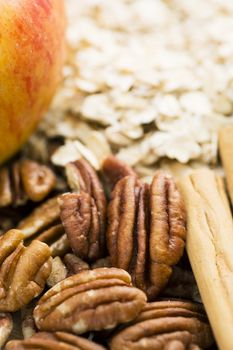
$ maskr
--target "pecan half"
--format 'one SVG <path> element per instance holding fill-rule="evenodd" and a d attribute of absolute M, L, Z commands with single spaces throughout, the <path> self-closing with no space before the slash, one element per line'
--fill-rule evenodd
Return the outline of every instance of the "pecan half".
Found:
<path fill-rule="evenodd" d="M 92 269 L 104 267 L 110 268 L 111 266 L 111 264 L 110 257 L 104 257 L 106 258 L 99 259 L 94 262 L 91 266 Z"/>
<path fill-rule="evenodd" d="M 52 350 L 56 349 L 57 350 L 104 350 L 104 348 L 98 344 L 95 343 L 87 339 L 63 332 L 56 332 L 52 333 L 46 332 L 39 332 L 31 337 L 30 339 L 24 340 L 14 340 L 7 343 L 5 350 L 33 350 L 37 349 Z"/>
<path fill-rule="evenodd" d="M 115 187 L 112 193 L 112 198 L 108 208 L 108 217 L 107 244 L 110 255 L 112 266 L 123 268 L 132 274 L 134 284 L 138 287 L 146 291 L 150 299 L 155 298 L 158 294 L 166 285 L 172 272 L 172 268 L 179 260 L 183 253 L 186 233 L 185 220 L 185 213 L 182 199 L 178 191 L 172 178 L 159 170 L 155 175 L 151 186 L 145 184 L 139 183 L 134 176 L 127 176 L 120 180 Z"/>
<path fill-rule="evenodd" d="M 89 270 L 90 268 L 88 264 L 78 257 L 73 254 L 66 254 L 64 257 L 64 262 L 68 271 L 68 276 L 70 276 L 78 273 L 84 270 Z"/>
<path fill-rule="evenodd" d="M 110 341 L 110 350 L 139 350 L 143 349 L 148 350 L 172 350 L 176 349 L 183 350 L 199 350 L 208 348 L 213 342 L 212 332 L 203 309 L 201 305 L 190 302 L 182 301 L 178 301 L 167 300 L 147 304 L 138 317 L 126 328 L 114 335 Z"/>
<path fill-rule="evenodd" d="M 89 261 L 94 261 L 97 259 L 102 257 L 104 253 L 104 237 L 105 235 L 96 203 L 92 197 L 88 193 L 82 192 L 80 194 L 74 193 L 68 193 L 59 197 L 60 210 L 61 210 L 60 216 L 71 247 L 75 254 L 76 254 L 82 259 Z"/>
<path fill-rule="evenodd" d="M 192 271 L 176 266 L 173 268 L 173 272 L 166 287 L 162 292 L 162 296 L 166 296 L 178 298 L 182 298 L 195 301 L 200 303 L 201 299 L 195 278 L 192 272 Z"/>
<path fill-rule="evenodd" d="M 29 304 L 21 310 L 21 322 L 22 334 L 24 339 L 27 339 L 33 336 L 36 332 L 36 328 L 33 316 L 33 310 L 35 306 L 34 301 L 33 302 Z"/>
<path fill-rule="evenodd" d="M 50 274 L 47 280 L 47 285 L 51 287 L 63 280 L 67 277 L 67 269 L 66 267 L 59 256 L 56 256 L 56 257 L 52 259 L 52 269 Z"/>
<path fill-rule="evenodd" d="M 0 237 L 0 311 L 4 312 L 7 311 L 13 312 L 28 304 L 30 301 L 41 293 L 45 285 L 45 283 L 51 271 L 51 254 L 47 245 L 38 241 L 33 241 L 27 248 L 23 244 L 23 234 L 17 230 L 11 230 Z"/>
<path fill-rule="evenodd" d="M 13 323 L 11 315 L 8 313 L 0 313 L 0 350 L 5 343 L 9 337 L 12 331 L 13 327 Z"/>
<path fill-rule="evenodd" d="M 96 172 L 88 162 L 83 159 L 76 160 L 78 161 L 68 163 L 66 167 L 66 171 L 68 182 L 72 190 L 78 193 L 81 197 L 76 197 L 81 202 L 86 200 L 91 208 L 89 214 L 92 218 L 91 220 L 93 224 L 93 239 L 95 240 L 98 235 L 96 243 L 91 243 L 89 255 L 87 250 L 80 255 L 80 250 L 72 238 L 70 232 L 70 225 L 66 216 L 67 210 L 70 211 L 71 200 L 66 202 L 65 205 L 61 205 L 61 218 L 68 236 L 72 241 L 71 245 L 74 251 L 82 257 L 86 256 L 89 260 L 94 260 L 102 257 L 105 249 L 105 236 L 106 214 L 106 199 L 103 187 Z M 75 225 L 75 214 L 73 217 L 73 222 Z M 78 211 L 75 205 L 73 210 Z M 66 211 L 66 205 L 70 205 L 69 206 Z M 79 226 L 77 222 L 75 226 Z M 75 198 L 74 196 L 70 198 Z M 65 214 L 62 212 L 65 211 Z M 76 218 L 78 220 L 77 215 Z"/>
<path fill-rule="evenodd" d="M 43 200 L 51 191 L 54 187 L 56 182 L 56 178 L 54 174 L 51 169 L 46 166 L 33 161 L 26 159 L 15 162 L 8 167 L 2 167 L 0 170 L 0 207 L 2 207 L 11 205 L 16 206 L 23 205 L 29 199 L 35 202 Z"/>
<path fill-rule="evenodd" d="M 126 176 L 135 176 L 137 179 L 137 175 L 132 168 L 122 161 L 116 157 L 112 155 L 109 155 L 104 161 L 102 165 L 102 171 L 107 183 L 110 187 L 110 189 L 113 189 L 117 182 Z"/>
<path fill-rule="evenodd" d="M 44 242 L 50 246 L 52 256 L 61 256 L 69 251 L 69 243 L 63 227 L 60 220 L 60 211 L 59 206 L 57 201 L 57 197 L 53 197 L 45 202 L 34 210 L 33 212 L 19 223 L 18 228 L 24 235 L 24 239 L 30 239 L 32 238 Z"/>
<path fill-rule="evenodd" d="M 34 318 L 38 329 L 49 331 L 66 331 L 81 334 L 90 331 L 114 328 L 116 325 L 127 322 L 135 318 L 144 306 L 146 302 L 146 295 L 140 290 L 131 286 L 131 279 L 129 274 L 124 270 L 113 268 L 100 268 L 89 271 L 83 271 L 78 274 L 72 276 L 59 283 L 43 295 L 34 311 Z"/>

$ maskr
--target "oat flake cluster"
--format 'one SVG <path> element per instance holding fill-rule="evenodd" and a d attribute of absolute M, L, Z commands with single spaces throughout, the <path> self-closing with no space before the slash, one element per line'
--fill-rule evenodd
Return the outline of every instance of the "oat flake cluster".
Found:
<path fill-rule="evenodd" d="M 65 138 L 65 146 L 61 147 L 53 156 L 53 162 L 58 165 L 62 165 L 77 158 L 80 154 L 89 160 L 97 169 L 101 159 L 111 152 L 117 153 L 118 157 L 141 171 L 165 157 L 185 163 L 191 160 L 207 163 L 215 163 L 217 152 L 217 130 L 221 124 L 232 122 L 233 110 L 233 3 L 228 0 L 191 1 L 181 0 L 66 0 L 69 24 L 67 36 L 69 46 L 67 63 L 64 69 L 64 83 L 57 95 L 47 118 L 41 126 L 40 132 L 48 137 L 61 136 Z"/>

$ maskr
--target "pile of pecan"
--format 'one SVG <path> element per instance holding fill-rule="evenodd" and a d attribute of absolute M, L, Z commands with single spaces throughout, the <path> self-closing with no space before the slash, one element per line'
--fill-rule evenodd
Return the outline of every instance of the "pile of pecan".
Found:
<path fill-rule="evenodd" d="M 0 348 L 4 345 L 6 350 L 19 349 L 30 349 L 99 350 L 103 349 L 118 350 L 156 349 L 160 350 L 193 350 L 209 348 L 213 342 L 211 330 L 201 303 L 194 302 L 193 286 L 196 286 L 190 271 L 184 268 L 188 263 L 183 255 L 186 235 L 186 214 L 181 196 L 172 177 L 162 171 L 156 172 L 151 184 L 143 183 L 132 169 L 111 155 L 104 161 L 101 173 L 97 173 L 86 160 L 82 159 L 67 164 L 63 175 L 60 169 L 51 170 L 48 166 L 38 164 L 29 160 L 21 160 L 0 169 L 0 215 L 7 224 L 0 225 L 3 233 L 0 237 Z M 10 219 L 17 207 L 19 218 Z M 17 322 L 17 336 L 10 336 L 15 327 Z M 57 173 L 63 178 L 62 185 L 58 184 Z M 183 297 L 191 299 L 187 301 L 173 297 Z"/>

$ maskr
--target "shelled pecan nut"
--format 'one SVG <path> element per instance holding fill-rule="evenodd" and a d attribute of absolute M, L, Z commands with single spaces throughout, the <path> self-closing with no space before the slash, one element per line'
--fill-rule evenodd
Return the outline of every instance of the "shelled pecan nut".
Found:
<path fill-rule="evenodd" d="M 192 300 L 196 302 L 201 302 L 201 298 L 199 292 L 195 278 L 191 270 L 186 270 L 186 269 L 175 266 L 173 269 L 173 271 L 168 283 L 162 293 L 162 296 L 165 296 L 179 298 L 183 299 Z"/>
<path fill-rule="evenodd" d="M 89 261 L 94 261 L 97 259 L 102 257 L 104 253 L 104 240 L 105 233 L 102 226 L 97 206 L 93 198 L 88 193 L 82 192 L 80 194 L 76 193 L 68 193 L 59 197 L 60 211 L 61 219 L 71 247 L 74 253 L 82 259 Z"/>
<path fill-rule="evenodd" d="M 78 257 L 76 255 L 68 253 L 68 254 L 65 255 L 63 259 L 66 266 L 68 272 L 68 276 L 71 276 L 80 272 L 84 270 L 89 270 L 90 268 L 88 264 Z"/>
<path fill-rule="evenodd" d="M 212 332 L 203 309 L 201 305 L 190 302 L 182 301 L 167 300 L 150 303 L 148 303 L 136 319 L 126 328 L 114 335 L 110 341 L 110 349 L 113 350 L 151 350 L 172 350 L 176 349 L 189 350 L 198 350 L 209 348 L 213 342 Z"/>
<path fill-rule="evenodd" d="M 4 312 L 8 311 L 11 312 L 19 310 L 23 306 L 27 305 L 30 301 L 41 293 L 45 285 L 45 283 L 51 271 L 51 254 L 48 246 L 42 242 L 34 241 L 26 248 L 23 244 L 23 234 L 17 230 L 11 230 L 0 237 L 0 311 Z"/>
<path fill-rule="evenodd" d="M 95 331 L 114 328 L 116 325 L 130 321 L 135 318 L 145 305 L 146 301 L 146 295 L 140 290 L 131 286 L 131 279 L 129 274 L 124 270 L 113 268 L 101 268 L 88 271 L 83 271 L 64 280 L 56 285 L 43 295 L 34 311 L 34 319 L 39 330 L 50 331 L 66 331 L 81 334 L 91 331 Z"/>
<path fill-rule="evenodd" d="M 111 259 L 112 266 L 122 268 L 128 271 L 132 274 L 134 284 L 138 287 L 146 291 L 150 299 L 154 298 L 166 285 L 172 272 L 172 266 L 176 264 L 182 256 L 186 234 L 185 219 L 185 213 L 182 199 L 178 191 L 172 178 L 159 170 L 155 175 L 151 185 L 139 183 L 134 176 L 127 176 L 120 180 L 115 187 L 113 192 L 111 201 L 108 208 L 108 217 L 107 244 Z"/>
<path fill-rule="evenodd" d="M 91 265 L 91 269 L 99 268 L 103 267 L 110 268 L 112 266 L 111 263 L 109 255 L 108 257 L 102 258 L 97 260 Z"/>
<path fill-rule="evenodd" d="M 37 332 L 33 316 L 33 312 L 35 305 L 34 301 L 32 302 L 21 309 L 21 325 L 23 338 L 26 339 L 30 338 Z"/>
<path fill-rule="evenodd" d="M 34 210 L 33 212 L 19 223 L 18 228 L 24 235 L 24 239 L 30 239 L 32 238 L 44 242 L 50 246 L 52 256 L 61 256 L 68 252 L 69 248 L 69 243 L 63 227 L 60 220 L 60 211 L 59 206 L 57 201 L 57 197 L 53 197 L 45 202 Z"/>
<path fill-rule="evenodd" d="M 66 171 L 68 182 L 72 190 L 76 192 L 73 196 L 71 195 L 68 201 L 69 195 L 61 198 L 65 200 L 64 206 L 61 200 L 61 218 L 67 234 L 71 242 L 72 249 L 82 258 L 86 257 L 87 259 L 94 260 L 103 257 L 105 249 L 105 237 L 106 215 L 106 207 L 107 205 L 104 190 L 96 172 L 88 162 L 83 159 L 76 160 L 78 161 L 68 163 L 66 167 Z M 79 203 L 86 200 L 89 204 L 91 221 L 90 236 L 93 232 L 93 237 L 89 236 L 95 240 L 97 239 L 94 244 L 90 243 L 90 251 L 88 252 L 88 248 L 82 252 L 78 245 L 78 242 L 75 242 L 71 229 L 69 221 L 72 218 L 67 218 L 66 214 L 70 213 L 71 209 L 71 202 L 74 206 L 73 211 L 78 214 L 78 209 L 75 204 L 74 198 L 77 198 Z M 79 221 L 79 216 L 77 215 L 72 216 L 74 226 L 78 227 L 79 224 L 75 221 Z M 75 236 L 78 237 L 80 233 L 76 232 Z"/>
<path fill-rule="evenodd" d="M 56 349 L 57 350 L 104 350 L 104 347 L 89 340 L 84 338 L 67 333 L 63 332 L 56 332 L 52 333 L 46 332 L 39 332 L 30 338 L 26 340 L 14 340 L 7 343 L 5 350 L 32 350 L 37 349 L 52 350 Z"/>
<path fill-rule="evenodd" d="M 103 161 L 102 168 L 103 174 L 106 181 L 110 188 L 111 189 L 113 189 L 117 182 L 126 176 L 135 176 L 137 179 L 137 175 L 131 167 L 116 157 L 112 155 L 110 155 Z"/>
<path fill-rule="evenodd" d="M 49 167 L 40 164 L 34 161 L 28 159 L 24 159 L 15 162 L 8 167 L 5 166 L 0 169 L 0 207 L 3 207 L 11 205 L 16 206 L 23 205 L 29 199 L 35 202 L 43 200 L 51 191 L 55 187 L 56 178 L 53 172 Z"/>
<path fill-rule="evenodd" d="M 10 335 L 13 328 L 13 321 L 11 315 L 8 313 L 0 313 L 0 350 L 2 347 L 6 342 Z"/>
<path fill-rule="evenodd" d="M 56 256 L 56 257 L 52 259 L 52 269 L 50 274 L 47 280 L 47 285 L 51 287 L 63 280 L 67 277 L 67 269 L 65 265 L 59 256 Z"/>

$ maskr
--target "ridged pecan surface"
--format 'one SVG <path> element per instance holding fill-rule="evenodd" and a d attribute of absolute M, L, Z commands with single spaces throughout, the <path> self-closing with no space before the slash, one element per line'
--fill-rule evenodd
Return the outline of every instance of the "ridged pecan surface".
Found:
<path fill-rule="evenodd" d="M 54 174 L 50 168 L 28 159 L 22 159 L 24 160 L 17 161 L 7 167 L 6 165 L 0 169 L 0 207 L 3 207 L 11 205 L 14 206 L 18 206 L 24 204 L 29 199 L 35 202 L 43 200 L 51 191 L 55 185 L 56 179 Z"/>
<path fill-rule="evenodd" d="M 159 170 L 155 175 L 151 185 L 139 183 L 134 176 L 129 176 L 125 177 L 118 182 L 113 191 L 111 201 L 108 208 L 108 217 L 107 244 L 110 255 L 112 265 L 129 271 L 132 275 L 134 284 L 147 292 L 149 298 L 153 299 L 165 287 L 172 273 L 172 266 L 176 264 L 182 256 L 185 242 L 186 234 L 185 212 L 182 199 L 172 178 L 163 172 Z"/>
<path fill-rule="evenodd" d="M 23 234 L 17 230 L 11 230 L 0 237 L 0 311 L 3 312 L 7 311 L 12 312 L 18 310 L 29 303 L 30 301 L 41 293 L 45 285 L 45 283 L 51 271 L 51 255 L 49 247 L 44 243 L 37 241 L 33 241 L 29 246 L 25 247 L 23 244 Z"/>
<path fill-rule="evenodd" d="M 4 350 L 33 350 L 37 349 L 50 350 L 103 350 L 105 349 L 101 346 L 92 342 L 87 339 L 76 336 L 68 333 L 62 332 L 56 332 L 52 333 L 46 332 L 41 332 L 36 334 L 30 338 L 26 340 L 16 340 L 8 342 Z"/>
<path fill-rule="evenodd" d="M 72 250 L 80 257 L 85 260 L 94 261 L 104 256 L 105 248 L 106 209 L 106 199 L 103 187 L 96 172 L 86 160 L 82 159 L 67 164 L 66 169 L 67 176 L 70 187 L 76 192 L 66 194 L 60 197 L 59 204 L 60 202 L 61 219 L 70 243 Z"/>
<path fill-rule="evenodd" d="M 113 350 L 195 350 L 207 349 L 213 342 L 212 333 L 205 314 L 201 305 L 185 301 L 176 301 L 168 300 L 158 302 L 148 303 L 139 315 L 129 326 L 124 329 L 119 331 L 110 341 L 110 349 Z"/>
<path fill-rule="evenodd" d="M 124 270 L 113 268 L 100 268 L 89 271 L 83 271 L 64 280 L 56 285 L 43 295 L 34 311 L 34 318 L 38 329 L 48 331 L 66 331 L 81 334 L 91 331 L 95 331 L 113 328 L 119 324 L 130 321 L 135 318 L 144 306 L 146 302 L 146 295 L 140 290 L 131 286 L 131 279 L 129 274 Z"/>

